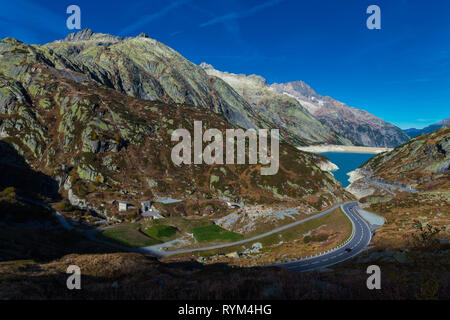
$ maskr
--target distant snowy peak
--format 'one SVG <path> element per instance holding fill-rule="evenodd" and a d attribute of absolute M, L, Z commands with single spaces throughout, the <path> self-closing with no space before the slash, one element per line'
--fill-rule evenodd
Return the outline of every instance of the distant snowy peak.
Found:
<path fill-rule="evenodd" d="M 276 91 L 294 98 L 321 122 L 327 125 L 342 136 L 350 140 L 355 144 L 374 147 L 395 147 L 407 141 L 410 138 L 400 129 L 365 111 L 351 107 L 328 96 L 321 96 L 313 89 L 303 81 L 295 81 L 286 83 L 276 83 L 271 85 Z"/>

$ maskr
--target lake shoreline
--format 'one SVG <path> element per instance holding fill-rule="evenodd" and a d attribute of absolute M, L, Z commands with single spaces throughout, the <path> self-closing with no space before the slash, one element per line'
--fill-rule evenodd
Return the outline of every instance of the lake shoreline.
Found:
<path fill-rule="evenodd" d="M 339 169 L 332 171 L 332 175 L 341 183 L 342 187 L 347 187 L 350 183 L 348 174 L 355 171 L 363 164 L 376 155 L 369 153 L 361 153 L 339 152 L 325 152 L 320 154 L 327 158 L 328 162 L 324 161 L 318 164 L 324 168 L 322 169 L 331 169 L 330 163 L 334 164 Z"/>
<path fill-rule="evenodd" d="M 378 154 L 383 152 L 392 151 L 393 148 L 369 147 L 361 146 L 356 146 L 334 145 L 317 145 L 315 146 L 297 147 L 299 150 L 307 152 L 316 153 L 337 152 L 335 153 L 351 153 L 372 154 Z"/>

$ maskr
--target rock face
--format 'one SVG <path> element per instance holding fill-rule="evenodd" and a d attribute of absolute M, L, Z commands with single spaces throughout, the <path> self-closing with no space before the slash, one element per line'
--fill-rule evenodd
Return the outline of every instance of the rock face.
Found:
<path fill-rule="evenodd" d="M 317 164 L 321 170 L 330 172 L 334 171 L 339 170 L 339 167 L 335 164 L 328 160 L 327 160 L 320 162 Z"/>
<path fill-rule="evenodd" d="M 93 33 L 91 29 L 87 29 L 74 33 L 72 33 L 67 36 L 64 41 L 66 42 L 77 41 L 89 40 L 92 37 Z"/>
<path fill-rule="evenodd" d="M 414 193 L 422 191 L 445 191 L 450 189 L 450 126 L 446 126 L 430 134 L 426 134 L 419 136 L 396 148 L 392 151 L 379 154 L 372 158 L 359 169 L 351 173 L 351 184 L 346 190 L 366 196 L 371 190 L 370 194 L 377 192 L 394 196 L 398 193 L 403 192 Z"/>
<path fill-rule="evenodd" d="M 10 38 L 3 39 L 0 43 L 0 100 L 2 104 L 0 115 L 0 130 L 2 143 L 10 150 L 14 150 L 31 168 L 61 181 L 70 180 L 71 200 L 83 199 L 84 204 L 94 207 L 125 193 L 134 199 L 159 195 L 195 201 L 206 201 L 223 198 L 234 199 L 244 199 L 250 203 L 279 203 L 284 202 L 308 208 L 320 208 L 351 198 L 329 174 L 320 170 L 316 165 L 322 157 L 301 152 L 283 141 L 280 145 L 280 168 L 277 174 L 272 176 L 260 176 L 260 165 L 191 165 L 175 166 L 171 159 L 172 148 L 176 143 L 171 141 L 171 133 L 178 128 L 185 128 L 193 135 L 193 122 L 200 119 L 206 128 L 218 128 L 222 133 L 233 127 L 227 120 L 226 115 L 219 114 L 208 108 L 176 103 L 167 95 L 168 102 L 142 100 L 123 93 L 119 88 L 125 88 L 126 71 L 117 69 L 116 78 L 108 73 L 126 60 L 120 54 L 108 60 L 108 50 L 103 49 L 95 59 L 88 58 L 89 52 L 97 52 L 98 43 L 94 40 L 92 48 L 89 43 L 94 35 L 87 32 L 78 37 L 79 41 L 42 46 L 31 46 Z M 115 42 L 119 46 L 129 46 L 129 52 L 135 52 L 153 46 L 155 54 L 161 51 L 165 54 L 171 50 L 141 35 L 140 39 L 132 39 Z M 166 67 L 147 59 L 143 52 L 141 64 L 158 68 Z M 239 95 L 223 81 L 215 80 L 229 93 L 238 99 Z M 179 96 L 172 90 L 173 97 L 191 101 L 201 96 Z M 204 71 L 185 62 L 187 67 L 209 79 Z M 84 53 L 75 60 L 71 51 L 83 48 Z M 133 88 L 148 85 L 147 81 L 140 79 Z M 161 81 L 171 78 L 161 69 Z M 200 84 L 192 82 L 192 88 L 200 89 Z M 109 76 L 116 81 L 105 85 Z M 172 58 L 176 60 L 179 54 L 172 52 Z M 112 69 L 98 67 L 104 63 Z M 202 88 L 209 93 L 211 88 L 206 86 Z M 162 90 L 171 90 L 170 84 Z M 147 74 L 147 80 L 155 79 Z M 104 71 L 108 77 L 101 78 Z M 110 48 L 109 52 L 120 49 Z"/>
<path fill-rule="evenodd" d="M 422 129 L 417 129 L 413 128 L 404 130 L 405 133 L 412 138 L 416 137 L 423 134 L 430 133 L 439 129 L 445 126 L 446 126 L 450 125 L 450 117 L 447 118 L 439 122 L 426 127 Z"/>
<path fill-rule="evenodd" d="M 83 41 L 92 41 L 101 43 L 100 42 L 102 41 L 110 43 L 114 43 L 123 40 L 121 37 L 111 35 L 107 34 L 98 33 L 94 33 L 91 29 L 88 28 L 74 33 L 69 34 L 64 40 L 58 40 L 54 42 L 58 43 L 65 42 L 65 43 Z M 146 34 L 141 34 L 137 37 L 140 37 Z"/>
<path fill-rule="evenodd" d="M 295 81 L 286 83 L 270 85 L 278 92 L 294 98 L 312 113 L 321 122 L 331 128 L 342 136 L 348 139 L 357 145 L 376 147 L 395 147 L 406 142 L 410 138 L 401 129 L 365 111 L 348 106 L 330 97 L 317 94 L 312 88 L 302 81 Z"/>
<path fill-rule="evenodd" d="M 218 71 L 208 64 L 202 62 L 201 66 L 208 75 L 222 79 L 228 84 L 247 101 L 258 114 L 274 127 L 280 126 L 292 134 L 299 137 L 309 144 L 318 143 L 351 144 L 349 140 L 342 137 L 337 134 L 326 125 L 324 125 L 316 119 L 294 98 L 279 93 L 271 87 L 267 85 L 266 80 L 260 76 L 254 75 L 247 76 L 242 74 L 236 74 Z"/>

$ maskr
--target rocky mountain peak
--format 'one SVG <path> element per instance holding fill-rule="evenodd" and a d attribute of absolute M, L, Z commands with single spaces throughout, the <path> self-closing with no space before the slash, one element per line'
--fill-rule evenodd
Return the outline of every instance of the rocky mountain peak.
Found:
<path fill-rule="evenodd" d="M 150 38 L 146 33 L 143 32 L 141 33 L 136 37 L 139 38 Z"/>
<path fill-rule="evenodd" d="M 69 34 L 64 40 L 64 41 L 69 42 L 74 41 L 78 41 L 89 40 L 94 33 L 93 32 L 90 28 L 88 28 L 80 31 Z"/>
<path fill-rule="evenodd" d="M 445 126 L 450 125 L 450 117 L 447 118 L 437 123 L 437 125 Z"/>
<path fill-rule="evenodd" d="M 272 86 L 277 89 L 282 87 L 286 90 L 287 89 L 297 92 L 304 96 L 309 98 L 318 96 L 318 95 L 314 89 L 313 89 L 307 84 L 303 81 L 294 81 L 283 84 L 274 83 Z"/>
<path fill-rule="evenodd" d="M 210 75 L 212 75 L 221 78 L 227 82 L 229 81 L 233 82 L 244 82 L 256 86 L 263 87 L 267 85 L 266 79 L 258 75 L 252 74 L 253 75 L 237 74 L 224 71 L 220 71 L 216 69 L 211 65 L 207 63 L 203 62 L 199 65 Z"/>
<path fill-rule="evenodd" d="M 319 94 L 303 81 L 295 81 L 286 83 L 274 84 L 271 87 L 279 93 L 282 93 L 294 98 L 305 107 L 320 121 L 354 143 L 360 145 L 376 147 L 395 147 L 407 141 L 410 138 L 402 130 L 363 110 L 354 108 L 327 96 L 322 96 Z"/>
<path fill-rule="evenodd" d="M 214 67 L 211 65 L 205 62 L 203 62 L 199 65 L 202 69 L 207 70 L 214 70 Z"/>
<path fill-rule="evenodd" d="M 98 41 L 117 42 L 122 40 L 122 38 L 120 37 L 107 34 L 99 33 L 94 33 L 90 28 L 86 28 L 77 32 L 71 33 L 63 40 L 61 41 L 55 41 L 58 42 L 71 42 L 86 41 L 93 40 Z M 140 36 L 143 34 L 139 35 Z"/>

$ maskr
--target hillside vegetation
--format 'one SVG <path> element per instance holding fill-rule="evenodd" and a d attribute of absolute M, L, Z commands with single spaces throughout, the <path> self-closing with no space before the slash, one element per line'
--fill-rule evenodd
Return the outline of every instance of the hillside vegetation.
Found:
<path fill-rule="evenodd" d="M 193 165 L 175 166 L 171 159 L 171 148 L 176 144 L 171 141 L 171 133 L 178 128 L 185 128 L 193 134 L 193 121 L 202 121 L 205 128 L 217 128 L 223 132 L 232 126 L 220 115 L 208 109 L 190 105 L 141 100 L 107 87 L 81 73 L 67 67 L 60 61 L 70 62 L 47 46 L 31 46 L 7 37 L 0 42 L 0 130 L 2 142 L 15 151 L 31 169 L 46 175 L 60 191 L 74 206 L 102 214 L 112 210 L 111 201 L 119 199 L 133 201 L 152 199 L 158 195 L 188 200 L 180 204 L 175 204 L 176 210 L 168 210 L 168 214 L 194 214 L 189 208 L 189 198 L 199 207 L 195 214 L 204 208 L 215 208 L 214 202 L 221 197 L 249 203 L 285 203 L 289 206 L 298 206 L 302 209 L 321 209 L 350 198 L 330 174 L 319 169 L 316 165 L 322 157 L 304 153 L 285 143 L 280 145 L 280 170 L 274 176 L 260 176 L 260 165 Z M 131 212 L 131 220 L 135 219 L 136 212 Z M 145 41 L 149 41 L 145 38 L 130 41 Z"/>

